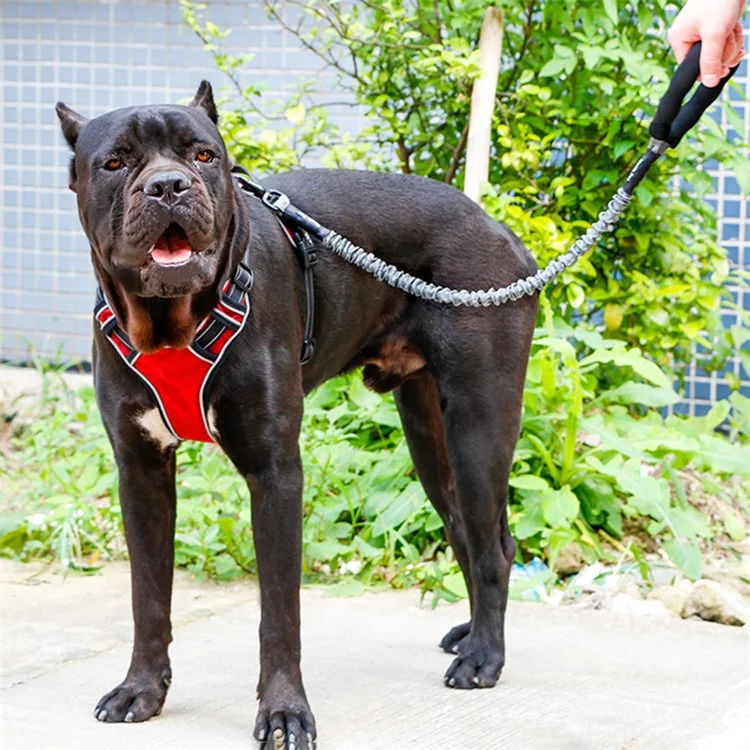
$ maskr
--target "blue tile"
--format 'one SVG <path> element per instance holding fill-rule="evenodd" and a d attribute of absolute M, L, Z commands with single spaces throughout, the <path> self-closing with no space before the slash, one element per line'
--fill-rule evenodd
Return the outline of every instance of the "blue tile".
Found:
<path fill-rule="evenodd" d="M 75 41 L 78 35 L 76 27 L 72 24 L 59 24 L 58 29 L 58 35 L 60 40 L 65 41 Z"/>
<path fill-rule="evenodd" d="M 5 250 L 0 256 L 3 268 L 8 269 L 16 269 L 18 266 L 18 253 L 8 249 L 11 246 L 15 247 L 15 240 L 16 236 L 14 232 L 11 239 L 11 243 L 6 240 L 5 245 Z M 8 286 L 10 282 L 3 281 L 4 286 Z"/>
<path fill-rule="evenodd" d="M 738 183 L 734 177 L 729 175 L 725 177 L 725 193 L 731 195 L 740 195 L 741 191 Z"/>
<path fill-rule="evenodd" d="M 57 31 L 57 24 L 43 23 L 39 24 L 37 28 L 39 34 L 42 39 L 51 41 L 56 39 Z M 44 44 L 43 49 L 55 50 L 52 44 Z"/>
<path fill-rule="evenodd" d="M 79 44 L 74 45 L 75 53 L 75 58 L 77 62 L 82 63 L 88 63 L 92 61 L 93 55 L 93 50 L 90 46 L 83 44 Z"/>
<path fill-rule="evenodd" d="M 728 218 L 739 218 L 740 214 L 740 201 L 725 198 L 723 204 L 723 215 Z"/>
<path fill-rule="evenodd" d="M 98 64 L 110 64 L 112 60 L 112 54 L 113 50 L 107 46 L 98 46 L 94 48 L 94 61 Z"/>
<path fill-rule="evenodd" d="M 694 409 L 694 415 L 697 417 L 703 416 L 708 413 L 711 407 L 711 404 L 702 404 L 698 403 L 700 404 L 695 404 Z"/>
<path fill-rule="evenodd" d="M 727 399 L 731 395 L 731 391 L 729 385 L 724 383 L 717 383 L 716 394 L 718 400 L 722 400 Z"/>

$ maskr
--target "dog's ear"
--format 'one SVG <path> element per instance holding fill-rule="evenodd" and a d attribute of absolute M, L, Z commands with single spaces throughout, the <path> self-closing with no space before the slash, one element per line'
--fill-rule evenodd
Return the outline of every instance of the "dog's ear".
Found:
<path fill-rule="evenodd" d="M 63 135 L 73 151 L 75 151 L 77 141 L 80 134 L 88 120 L 81 115 L 70 108 L 62 102 L 57 102 L 55 109 L 61 124 Z M 77 179 L 75 163 L 75 155 L 71 159 L 69 169 L 69 188 L 76 193 L 76 185 Z"/>
<path fill-rule="evenodd" d="M 81 132 L 88 120 L 61 102 L 57 102 L 55 109 L 61 124 L 63 134 L 71 149 L 75 150 L 76 143 Z"/>
<path fill-rule="evenodd" d="M 215 125 L 218 121 L 218 115 L 214 99 L 211 85 L 207 80 L 203 80 L 200 84 L 194 98 L 189 106 L 202 108 Z"/>

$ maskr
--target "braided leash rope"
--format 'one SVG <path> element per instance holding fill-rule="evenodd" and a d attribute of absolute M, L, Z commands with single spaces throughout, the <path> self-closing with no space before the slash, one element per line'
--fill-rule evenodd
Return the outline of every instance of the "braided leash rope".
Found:
<path fill-rule="evenodd" d="M 520 279 L 505 287 L 474 291 L 455 289 L 430 283 L 401 270 L 362 248 L 332 230 L 327 233 L 323 241 L 325 247 L 351 264 L 370 274 L 379 280 L 410 295 L 429 301 L 456 306 L 479 307 L 498 306 L 526 295 L 533 295 L 589 251 L 604 233 L 612 231 L 617 221 L 633 197 L 621 187 L 610 201 L 605 211 L 600 212 L 598 218 L 578 240 L 564 253 L 533 275 Z"/>

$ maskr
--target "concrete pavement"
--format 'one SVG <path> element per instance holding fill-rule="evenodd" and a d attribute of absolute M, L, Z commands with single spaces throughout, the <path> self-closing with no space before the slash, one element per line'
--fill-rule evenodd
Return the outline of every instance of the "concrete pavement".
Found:
<path fill-rule="evenodd" d="M 465 692 L 444 689 L 440 680 L 451 659 L 435 646 L 448 628 L 466 617 L 466 605 L 420 606 L 418 591 L 369 594 L 356 598 L 333 598 L 317 587 L 303 591 L 303 654 L 307 691 L 318 722 L 320 750 L 456 749 L 607 750 L 740 748 L 750 726 L 741 708 L 748 697 L 748 630 L 701 622 L 633 617 L 605 612 L 511 602 L 508 619 L 508 665 L 496 689 Z M 127 566 L 116 564 L 91 577 L 55 575 L 51 570 L 1 561 L 2 646 L 1 741 L 3 750 L 237 749 L 256 748 L 250 736 L 256 709 L 258 599 L 255 585 L 198 583 L 182 573 L 177 576 L 174 607 L 175 639 L 171 650 L 174 679 L 162 716 L 140 725 L 111 725 L 95 722 L 91 712 L 98 697 L 122 679 L 128 663 L 131 632 Z"/>

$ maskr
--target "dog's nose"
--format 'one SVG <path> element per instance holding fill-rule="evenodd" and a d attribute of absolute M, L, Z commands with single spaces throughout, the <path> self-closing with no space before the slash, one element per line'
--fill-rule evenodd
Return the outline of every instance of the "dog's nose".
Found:
<path fill-rule="evenodd" d="M 171 203 L 172 200 L 189 190 L 191 186 L 191 182 L 190 178 L 181 172 L 175 170 L 156 173 L 149 177 L 144 187 L 144 192 L 147 196 L 166 203 Z"/>

